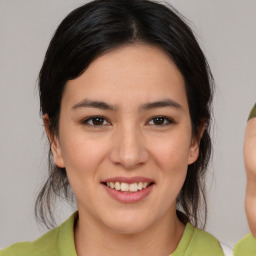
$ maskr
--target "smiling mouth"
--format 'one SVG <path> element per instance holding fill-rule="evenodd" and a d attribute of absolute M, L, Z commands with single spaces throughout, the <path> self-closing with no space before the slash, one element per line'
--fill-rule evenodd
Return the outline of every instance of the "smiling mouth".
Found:
<path fill-rule="evenodd" d="M 153 185 L 155 183 L 151 182 L 136 182 L 129 184 L 124 182 L 120 182 L 116 181 L 117 182 L 105 182 L 101 183 L 108 187 L 115 190 L 123 192 L 137 192 L 145 189 L 149 186 Z"/>

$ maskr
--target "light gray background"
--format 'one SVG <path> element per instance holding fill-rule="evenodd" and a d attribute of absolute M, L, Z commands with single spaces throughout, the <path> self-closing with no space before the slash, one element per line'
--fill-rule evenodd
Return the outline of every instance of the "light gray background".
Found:
<path fill-rule="evenodd" d="M 47 152 L 43 135 L 42 123 L 39 117 L 39 105 L 36 87 L 37 76 L 47 47 L 51 37 L 57 26 L 65 15 L 86 1 L 50 0 L 0 0 L 0 247 L 4 247 L 17 241 L 33 240 L 46 231 L 37 225 L 34 219 L 33 205 L 40 183 L 47 173 L 46 162 Z M 216 82 L 217 87 L 214 103 L 215 121 L 213 134 L 214 148 L 214 155 L 208 177 L 209 189 L 209 216 L 206 230 L 210 232 L 223 242 L 232 245 L 246 234 L 248 230 L 244 209 L 245 177 L 242 154 L 243 133 L 249 111 L 255 102 L 256 96 L 256 0 L 174 0 L 170 2 L 186 17 L 190 20 L 202 47 L 209 60 Z M 59 215 L 59 223 L 68 217 L 73 210 L 67 206 L 57 208 Z"/>

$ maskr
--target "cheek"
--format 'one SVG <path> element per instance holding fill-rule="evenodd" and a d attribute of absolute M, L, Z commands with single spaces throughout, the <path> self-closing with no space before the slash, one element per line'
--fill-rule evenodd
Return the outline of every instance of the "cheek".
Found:
<path fill-rule="evenodd" d="M 177 172 L 181 169 L 179 168 L 185 169 L 183 168 L 187 169 L 190 150 L 189 140 L 175 139 L 170 138 L 170 139 L 166 138 L 166 139 L 154 144 L 154 146 L 152 146 L 152 156 L 153 156 L 155 160 L 161 168 L 162 169 L 168 172 L 172 171 L 173 172 L 177 171 Z"/>
<path fill-rule="evenodd" d="M 102 140 L 91 138 L 80 132 L 74 132 L 66 133 L 66 136 L 62 139 L 61 143 L 61 147 L 63 158 L 67 172 L 71 176 L 78 176 L 77 178 L 79 179 L 83 177 L 92 176 L 97 175 L 96 170 L 103 160 L 106 154 L 107 150 L 107 145 Z"/>
<path fill-rule="evenodd" d="M 82 136 L 73 136 L 71 137 L 67 137 L 63 140 L 62 147 L 63 157 L 64 161 L 69 182 L 72 189 L 76 197 L 78 202 L 87 202 L 86 205 L 93 205 L 93 197 L 91 191 L 94 191 L 95 187 L 99 184 L 100 180 L 100 172 L 99 172 L 101 164 L 102 163 L 106 153 L 106 148 L 103 143 L 97 143 L 97 140 L 88 139 Z"/>
<path fill-rule="evenodd" d="M 159 189 L 164 189 L 164 196 L 163 200 L 167 200 L 169 201 L 172 197 L 171 201 L 175 199 L 180 191 L 185 180 L 187 172 L 188 166 L 189 153 L 190 145 L 188 139 L 184 140 L 180 139 L 166 139 L 157 145 L 152 153 L 154 160 L 157 164 L 162 175 L 160 175 L 160 184 Z"/>

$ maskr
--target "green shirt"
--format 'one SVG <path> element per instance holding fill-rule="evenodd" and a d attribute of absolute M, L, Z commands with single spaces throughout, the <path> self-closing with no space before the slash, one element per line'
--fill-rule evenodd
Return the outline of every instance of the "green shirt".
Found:
<path fill-rule="evenodd" d="M 78 215 L 76 211 L 68 220 L 67 220 L 61 225 L 45 234 L 36 240 L 32 242 L 22 242 L 16 243 L 8 247 L 0 252 L 0 256 L 77 256 L 74 241 L 74 225 Z M 195 228 L 189 223 L 186 226 L 184 233 L 175 251 L 169 256 L 224 256 L 223 252 L 219 243 L 218 240 L 208 233 L 199 229 Z"/>
<path fill-rule="evenodd" d="M 249 234 L 246 236 L 235 245 L 234 250 L 234 256 L 252 256 L 256 255 L 256 238 L 254 237 L 250 234 Z"/>

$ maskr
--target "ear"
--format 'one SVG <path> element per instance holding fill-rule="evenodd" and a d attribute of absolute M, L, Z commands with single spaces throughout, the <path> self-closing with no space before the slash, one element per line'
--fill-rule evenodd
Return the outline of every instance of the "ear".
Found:
<path fill-rule="evenodd" d="M 51 134 L 50 127 L 50 122 L 48 114 L 45 114 L 43 117 L 43 121 L 45 129 L 48 139 L 50 143 L 51 149 L 52 155 L 53 153 L 54 162 L 57 166 L 61 168 L 65 168 L 64 160 L 63 160 L 61 147 L 59 141 L 58 137 L 55 135 Z"/>
<path fill-rule="evenodd" d="M 190 150 L 189 155 L 188 164 L 192 164 L 193 163 L 198 159 L 199 153 L 199 148 L 201 139 L 205 130 L 206 126 L 205 122 L 202 122 L 202 124 L 199 129 L 199 137 L 193 136 L 191 140 Z"/>

